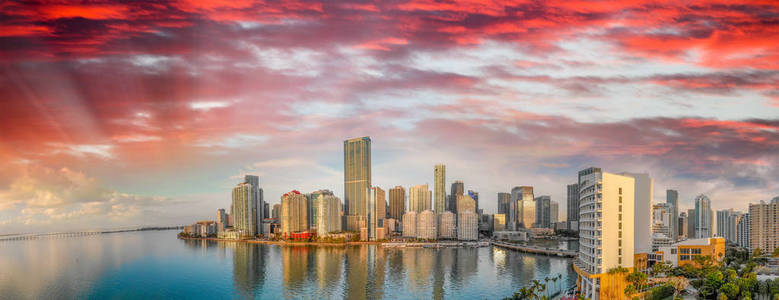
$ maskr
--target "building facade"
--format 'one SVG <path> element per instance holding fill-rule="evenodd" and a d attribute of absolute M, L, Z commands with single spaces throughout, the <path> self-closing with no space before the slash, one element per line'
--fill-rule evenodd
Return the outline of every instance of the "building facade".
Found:
<path fill-rule="evenodd" d="M 765 253 L 772 253 L 779 245 L 779 197 L 773 198 L 769 203 L 762 201 L 757 204 L 749 204 L 750 226 L 750 248 L 752 251 L 759 248 Z"/>
<path fill-rule="evenodd" d="M 551 200 L 550 196 L 540 196 L 534 198 L 535 205 L 535 209 L 536 217 L 535 215 L 536 222 L 533 227 L 540 228 L 551 228 Z"/>
<path fill-rule="evenodd" d="M 742 213 L 735 211 L 731 208 L 732 209 L 722 210 L 716 211 L 716 230 L 717 236 L 725 238 L 726 241 L 733 243 L 738 243 L 738 223 L 742 217 Z"/>
<path fill-rule="evenodd" d="M 451 188 L 450 193 L 448 196 L 448 201 L 447 210 L 457 214 L 457 195 L 463 195 L 465 190 L 463 181 L 457 180 L 451 184 Z"/>
<path fill-rule="evenodd" d="M 320 194 L 316 202 L 317 206 L 315 210 L 317 223 L 316 227 L 317 229 L 317 234 L 321 236 L 326 235 L 330 233 L 342 231 L 342 220 L 341 215 L 342 207 L 341 200 L 332 194 Z"/>
<path fill-rule="evenodd" d="M 472 195 L 457 195 L 457 209 L 458 213 L 461 212 L 470 211 L 475 213 L 476 211 L 476 201 L 470 196 Z"/>
<path fill-rule="evenodd" d="M 431 204 L 431 193 L 429 189 L 427 184 L 419 185 L 413 186 L 409 188 L 409 210 L 421 213 L 422 211 L 432 209 Z"/>
<path fill-rule="evenodd" d="M 505 231 L 506 229 L 506 214 L 494 214 L 493 217 L 493 232 L 501 231 Z"/>
<path fill-rule="evenodd" d="M 417 233 L 417 238 L 421 239 L 432 240 L 436 240 L 438 232 L 438 218 L 435 212 L 431 210 L 426 210 L 417 215 L 417 225 L 416 229 Z"/>
<path fill-rule="evenodd" d="M 249 184 L 253 190 L 253 199 L 250 200 L 253 202 L 254 212 L 252 216 L 256 234 L 264 234 L 262 224 L 264 217 L 265 212 L 264 211 L 265 203 L 263 194 L 263 190 L 260 186 L 259 177 L 255 175 L 245 175 L 244 179 L 244 183 Z"/>
<path fill-rule="evenodd" d="M 414 211 L 409 211 L 404 214 L 402 218 L 402 229 L 403 227 L 402 233 L 404 237 L 411 237 L 416 238 L 417 234 L 417 213 Z"/>
<path fill-rule="evenodd" d="M 512 194 L 503 192 L 499 192 L 498 194 L 497 192 L 497 213 L 502 214 L 508 214 L 508 212 L 510 208 L 511 195 Z"/>
<path fill-rule="evenodd" d="M 642 173 L 631 173 L 625 172 L 621 175 L 626 176 L 633 177 L 635 181 L 634 194 L 634 207 L 635 215 L 633 216 L 634 222 L 634 250 L 637 253 L 650 253 L 652 250 L 652 219 L 653 197 L 653 181 L 648 174 Z"/>
<path fill-rule="evenodd" d="M 454 239 L 457 237 L 456 232 L 456 215 L 450 211 L 446 211 L 438 216 L 439 222 L 438 226 L 439 234 L 439 239 Z"/>
<path fill-rule="evenodd" d="M 434 205 L 434 209 L 437 214 L 440 214 L 446 211 L 446 204 L 445 181 L 445 164 L 437 164 L 434 168 L 434 199 L 433 197 Z"/>
<path fill-rule="evenodd" d="M 478 217 L 475 212 L 469 211 L 465 211 L 463 212 L 458 212 L 457 230 L 457 234 L 458 240 L 468 240 L 466 241 L 478 240 Z"/>
<path fill-rule="evenodd" d="M 579 254 L 575 262 L 574 268 L 579 276 L 580 287 L 583 296 L 595 300 L 609 298 L 604 296 L 607 289 L 601 289 L 601 277 L 605 276 L 610 269 L 617 267 L 632 268 L 634 260 L 634 223 L 631 217 L 635 215 L 634 207 L 635 203 L 635 181 L 634 177 L 603 172 L 598 168 L 589 168 L 579 172 L 579 190 L 580 200 L 579 221 L 580 245 Z"/>
<path fill-rule="evenodd" d="M 513 188 L 511 192 L 512 200 L 515 204 L 516 208 L 516 222 L 512 230 L 516 230 L 518 228 L 533 228 L 533 226 L 536 222 L 536 216 L 534 198 L 532 186 L 519 186 Z"/>
<path fill-rule="evenodd" d="M 296 190 L 294 190 L 285 194 L 281 197 L 281 233 L 285 238 L 290 237 L 292 233 L 307 231 L 309 228 L 308 219 L 308 201 L 307 197 Z"/>
<path fill-rule="evenodd" d="M 551 201 L 550 208 L 550 220 L 551 228 L 555 228 L 555 224 L 559 222 L 559 205 L 557 201 Z"/>
<path fill-rule="evenodd" d="M 688 235 L 687 232 L 688 224 L 688 220 L 687 213 L 683 212 L 681 212 L 678 218 L 677 227 L 679 231 L 678 234 L 678 238 L 679 240 L 684 239 L 686 239 Z"/>
<path fill-rule="evenodd" d="M 345 226 L 347 231 L 359 231 L 361 222 L 364 222 L 367 215 L 367 195 L 366 191 L 371 187 L 371 140 L 368 136 L 344 140 L 344 204 Z"/>
<path fill-rule="evenodd" d="M 714 259 L 716 264 L 721 263 L 724 258 L 726 242 L 724 238 L 720 237 L 716 237 L 714 238 L 709 238 L 691 239 L 668 246 L 660 248 L 658 252 L 663 255 L 663 260 L 669 262 L 675 267 L 679 267 L 690 264 L 695 264 L 695 256 L 710 256 Z"/>
<path fill-rule="evenodd" d="M 367 239 L 371 241 L 377 240 L 377 229 L 384 228 L 384 220 L 386 217 L 385 209 L 386 209 L 385 191 L 378 187 L 371 187 L 368 191 L 368 212 L 366 225 L 367 231 Z"/>
<path fill-rule="evenodd" d="M 254 237 L 257 233 L 257 215 L 257 202 L 255 202 L 257 190 L 249 183 L 240 183 L 233 189 L 232 194 L 233 220 L 233 227 L 241 237 Z"/>
<path fill-rule="evenodd" d="M 695 209 L 688 209 L 687 214 L 687 239 L 691 239 L 696 238 L 695 223 Z"/>
<path fill-rule="evenodd" d="M 670 236 L 673 241 L 678 241 L 679 237 L 680 228 L 678 222 L 675 221 L 679 218 L 678 195 L 678 191 L 669 189 L 666 192 L 666 202 L 670 207 L 671 220 L 674 220 L 671 225 L 671 236 Z"/>
<path fill-rule="evenodd" d="M 694 218 L 695 230 L 695 238 L 707 238 L 712 237 L 713 231 L 713 216 L 712 212 L 710 199 L 705 195 L 701 194 L 695 198 L 695 214 Z"/>
<path fill-rule="evenodd" d="M 751 219 L 749 213 L 744 213 L 737 224 L 738 230 L 738 239 L 737 243 L 739 247 L 750 248 L 750 225 Z"/>
<path fill-rule="evenodd" d="M 579 184 L 577 183 L 567 185 L 567 218 L 568 222 L 574 221 L 578 221 L 579 215 Z"/>
<path fill-rule="evenodd" d="M 401 186 L 396 186 L 389 190 L 389 217 L 397 220 L 401 220 L 403 215 L 406 211 L 406 198 L 405 189 Z"/>

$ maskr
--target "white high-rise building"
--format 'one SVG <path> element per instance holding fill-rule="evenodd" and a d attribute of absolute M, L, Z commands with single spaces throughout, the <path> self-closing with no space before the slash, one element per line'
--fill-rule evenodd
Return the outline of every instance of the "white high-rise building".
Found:
<path fill-rule="evenodd" d="M 635 253 L 650 253 L 652 250 L 652 218 L 653 196 L 653 181 L 648 174 L 642 173 L 631 173 L 625 172 L 620 175 L 632 177 L 635 179 L 634 198 L 634 206 L 635 210 L 634 221 L 634 247 Z"/>
<path fill-rule="evenodd" d="M 478 240 L 478 215 L 471 210 L 462 212 L 458 211 L 457 232 L 458 240 Z"/>
<path fill-rule="evenodd" d="M 317 204 L 316 212 L 317 216 L 316 219 L 318 224 L 316 225 L 318 235 L 325 235 L 329 233 L 341 231 L 342 229 L 342 220 L 341 216 L 342 206 L 340 199 L 331 194 L 320 194 L 316 202 Z"/>
<path fill-rule="evenodd" d="M 426 210 L 417 215 L 417 238 L 422 239 L 433 240 L 437 239 L 438 228 L 437 225 L 438 222 L 436 213 L 431 210 Z"/>
<path fill-rule="evenodd" d="M 417 237 L 417 213 L 414 211 L 410 211 L 405 213 L 402 217 L 402 226 L 403 230 L 402 234 L 406 237 Z"/>
<path fill-rule="evenodd" d="M 716 228 L 717 236 L 723 237 L 729 242 L 734 243 L 738 243 L 738 223 L 742 217 L 742 212 L 734 211 L 732 208 L 727 210 L 721 210 L 716 212 Z"/>
<path fill-rule="evenodd" d="M 750 214 L 745 212 L 739 220 L 737 226 L 738 228 L 737 243 L 740 247 L 749 248 L 750 246 Z"/>
<path fill-rule="evenodd" d="M 439 227 L 438 225 L 439 233 L 439 238 L 444 239 L 453 239 L 457 237 L 456 232 L 456 219 L 455 214 L 449 211 L 447 211 L 439 215 Z"/>
<path fill-rule="evenodd" d="M 693 220 L 695 228 L 695 238 L 707 238 L 712 237 L 713 232 L 713 216 L 711 207 L 711 203 L 708 197 L 702 194 L 695 198 L 695 215 Z"/>
<path fill-rule="evenodd" d="M 233 222 L 233 227 L 241 237 L 254 237 L 257 233 L 257 215 L 257 202 L 255 202 L 257 190 L 249 183 L 240 183 L 233 189 L 232 194 Z"/>
<path fill-rule="evenodd" d="M 600 277 L 605 275 L 611 269 L 616 267 L 633 268 L 635 240 L 634 236 L 635 198 L 636 179 L 630 176 L 602 172 L 600 168 L 589 168 L 579 172 L 580 183 L 579 190 L 579 224 L 580 243 L 579 254 L 575 262 L 575 269 L 578 274 L 581 285 L 582 296 L 595 300 L 601 299 L 600 288 Z"/>

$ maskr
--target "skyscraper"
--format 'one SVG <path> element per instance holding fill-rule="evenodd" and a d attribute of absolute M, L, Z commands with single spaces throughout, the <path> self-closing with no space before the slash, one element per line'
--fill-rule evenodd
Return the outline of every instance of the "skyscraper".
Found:
<path fill-rule="evenodd" d="M 435 212 L 428 209 L 418 214 L 417 219 L 417 238 L 422 239 L 433 240 L 437 239 L 438 227 L 438 218 Z"/>
<path fill-rule="evenodd" d="M 367 191 L 371 186 L 371 139 L 367 137 L 349 139 L 344 141 L 344 212 L 347 231 L 360 231 L 360 221 L 364 222 L 367 215 Z"/>
<path fill-rule="evenodd" d="M 305 231 L 309 229 L 308 219 L 308 201 L 307 197 L 296 190 L 294 190 L 285 194 L 281 197 L 281 232 L 285 237 L 290 235 L 292 233 Z"/>
<path fill-rule="evenodd" d="M 550 228 L 555 228 L 557 223 L 559 222 L 559 206 L 558 202 L 554 201 L 551 201 L 550 210 L 550 222 L 553 226 Z"/>
<path fill-rule="evenodd" d="M 518 187 L 514 187 L 511 192 L 512 196 L 512 202 L 516 203 L 516 220 L 510 220 L 515 222 L 516 227 L 511 230 L 516 230 L 516 228 L 532 228 L 536 222 L 536 216 L 534 199 L 533 188 L 532 186 L 520 186 Z"/>
<path fill-rule="evenodd" d="M 451 191 L 449 195 L 448 196 L 449 199 L 448 204 L 448 210 L 453 212 L 453 213 L 457 214 L 457 195 L 463 195 L 464 193 L 464 184 L 462 181 L 458 180 L 451 184 Z"/>
<path fill-rule="evenodd" d="M 751 247 L 750 242 L 750 225 L 751 219 L 749 213 L 745 213 L 739 220 L 737 225 L 738 229 L 738 241 L 737 243 L 740 247 L 749 248 Z"/>
<path fill-rule="evenodd" d="M 738 243 L 738 224 L 742 216 L 740 212 L 735 211 L 731 208 L 729 209 L 716 211 L 716 228 L 717 236 L 723 237 L 728 241 L 732 243 Z"/>
<path fill-rule="evenodd" d="M 273 207 L 272 211 L 272 215 L 271 217 L 275 219 L 280 219 L 280 216 L 281 204 L 274 204 Z"/>
<path fill-rule="evenodd" d="M 417 214 L 414 210 L 410 210 L 403 215 L 402 220 L 402 235 L 405 237 L 417 237 Z"/>
<path fill-rule="evenodd" d="M 321 195 L 334 195 L 332 191 L 324 189 L 318 190 L 305 195 L 307 199 L 307 206 L 309 210 L 308 213 L 308 222 L 310 229 L 315 229 L 318 225 L 318 215 L 316 212 L 319 206 L 318 203 Z"/>
<path fill-rule="evenodd" d="M 227 214 L 225 213 L 225 209 L 218 209 L 217 212 L 217 228 L 218 232 L 224 231 L 225 227 L 227 227 Z"/>
<path fill-rule="evenodd" d="M 253 223 L 255 227 L 254 232 L 258 234 L 263 234 L 263 228 L 262 224 L 264 217 L 265 212 L 263 211 L 265 206 L 264 203 L 263 190 L 260 186 L 259 181 L 259 177 L 255 175 L 245 175 L 244 182 L 250 185 L 253 190 L 253 198 L 250 200 L 254 209 L 251 217 L 254 218 Z"/>
<path fill-rule="evenodd" d="M 475 213 L 476 209 L 476 204 L 475 200 L 470 196 L 472 195 L 458 195 L 457 198 L 457 210 L 459 214 L 459 212 L 470 211 Z"/>
<path fill-rule="evenodd" d="M 695 216 L 695 209 L 688 209 L 687 214 L 687 239 L 692 239 L 696 238 L 695 223 L 696 225 Z"/>
<path fill-rule="evenodd" d="M 569 223 L 573 221 L 578 221 L 579 215 L 579 197 L 578 193 L 579 189 L 579 184 L 577 183 L 567 185 L 567 220 Z"/>
<path fill-rule="evenodd" d="M 474 212 L 478 215 L 480 215 L 479 202 L 479 193 L 476 191 L 472 190 L 468 190 L 467 193 L 474 201 L 475 205 L 475 209 Z"/>
<path fill-rule="evenodd" d="M 688 235 L 687 233 L 688 227 L 688 217 L 686 212 L 681 212 L 678 218 L 678 222 L 677 227 L 679 229 L 678 236 L 679 239 L 686 239 Z"/>
<path fill-rule="evenodd" d="M 652 249 L 652 219 L 653 197 L 653 181 L 648 174 L 640 173 L 631 173 L 625 172 L 620 175 L 633 177 L 635 182 L 634 193 L 634 202 L 635 213 L 633 217 L 634 223 L 634 239 L 635 243 L 634 248 L 635 253 L 650 253 Z"/>
<path fill-rule="evenodd" d="M 445 164 L 436 164 L 434 170 L 434 193 L 435 213 L 439 214 L 443 213 L 446 209 L 446 204 L 445 181 Z"/>
<path fill-rule="evenodd" d="M 670 212 L 672 220 L 677 220 L 679 215 L 678 200 L 678 191 L 669 189 L 666 192 L 666 203 L 669 204 L 671 210 Z M 679 237 L 679 232 L 680 230 L 678 226 L 678 222 L 672 222 L 671 231 L 671 236 L 670 236 L 673 241 L 677 241 Z"/>
<path fill-rule="evenodd" d="M 389 190 L 389 214 L 390 218 L 397 220 L 401 220 L 403 215 L 406 211 L 406 207 L 405 202 L 406 201 L 405 190 L 402 186 L 396 186 Z"/>
<path fill-rule="evenodd" d="M 695 230 L 695 238 L 708 238 L 712 237 L 713 231 L 713 216 L 711 207 L 711 203 L 708 197 L 702 194 L 695 198 L 695 214 L 694 218 Z"/>
<path fill-rule="evenodd" d="M 457 224 L 457 228 L 458 240 L 478 240 L 478 217 L 473 211 L 467 210 L 462 212 L 458 212 Z"/>
<path fill-rule="evenodd" d="M 438 228 L 439 232 L 439 238 L 444 239 L 452 239 L 456 238 L 456 218 L 455 214 L 449 211 L 446 211 L 438 216 L 439 220 Z"/>
<path fill-rule="evenodd" d="M 498 193 L 497 194 L 497 210 L 499 214 L 508 214 L 509 209 L 510 207 L 509 203 L 511 200 L 511 193 L 500 192 Z"/>
<path fill-rule="evenodd" d="M 340 214 L 342 210 L 341 200 L 332 194 L 319 194 L 319 199 L 315 202 L 318 206 L 315 210 L 317 217 L 315 218 L 318 223 L 316 226 L 318 235 L 322 236 L 332 232 L 337 232 L 342 230 L 342 220 Z"/>
<path fill-rule="evenodd" d="M 779 222 L 779 197 L 775 197 L 768 203 L 761 201 L 757 204 L 749 204 L 750 225 L 749 238 L 750 250 L 755 251 L 753 250 L 759 248 L 765 253 L 771 254 L 775 249 L 779 247 Z"/>
<path fill-rule="evenodd" d="M 233 189 L 232 194 L 233 218 L 233 226 L 240 236 L 245 237 L 254 237 L 257 233 L 257 202 L 253 200 L 257 198 L 256 194 L 258 191 L 250 184 L 245 182 L 239 184 Z"/>
<path fill-rule="evenodd" d="M 425 210 L 431 209 L 431 205 L 430 192 L 427 184 L 419 185 L 413 186 L 409 188 L 409 210 L 414 212 L 420 213 Z"/>
<path fill-rule="evenodd" d="M 634 223 L 632 219 L 634 212 L 635 181 L 633 177 L 602 172 L 600 168 L 589 168 L 579 172 L 579 191 L 581 208 L 579 218 L 580 246 L 574 269 L 578 273 L 582 296 L 595 300 L 609 298 L 603 294 L 609 289 L 601 289 L 601 283 L 610 282 L 601 278 L 609 277 L 608 270 L 617 267 L 632 268 L 634 260 Z"/>
<path fill-rule="evenodd" d="M 368 215 L 367 220 L 368 240 L 373 241 L 377 239 L 377 228 L 382 228 L 384 227 L 383 223 L 386 216 L 385 208 L 386 204 L 385 196 L 386 194 L 384 190 L 378 187 L 371 187 L 368 191 Z"/>
<path fill-rule="evenodd" d="M 550 228 L 551 220 L 551 200 L 550 196 L 540 196 L 534 198 L 535 206 L 535 217 L 536 221 L 533 227 L 542 228 Z"/>

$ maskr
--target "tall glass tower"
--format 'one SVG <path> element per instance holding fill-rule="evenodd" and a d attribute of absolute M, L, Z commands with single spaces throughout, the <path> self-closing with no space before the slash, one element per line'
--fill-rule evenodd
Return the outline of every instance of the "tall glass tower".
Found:
<path fill-rule="evenodd" d="M 344 212 L 346 227 L 346 231 L 359 231 L 361 226 L 361 222 L 366 222 L 366 218 L 368 214 L 367 199 L 368 195 L 367 191 L 371 186 L 371 140 L 368 136 L 364 137 L 349 139 L 344 141 Z"/>

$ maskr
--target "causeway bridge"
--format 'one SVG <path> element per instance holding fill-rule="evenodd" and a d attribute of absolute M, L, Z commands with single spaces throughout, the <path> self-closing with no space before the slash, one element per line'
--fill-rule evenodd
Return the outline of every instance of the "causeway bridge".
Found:
<path fill-rule="evenodd" d="M 493 245 L 504 248 L 520 251 L 529 253 L 546 255 L 550 256 L 569 257 L 576 257 L 579 251 L 557 249 L 555 248 L 549 248 L 533 246 L 523 245 L 516 244 L 496 241 L 493 241 Z"/>
<path fill-rule="evenodd" d="M 181 229 L 181 226 L 169 227 L 141 227 L 129 227 L 100 230 L 91 230 L 67 232 L 43 233 L 10 234 L 4 235 L 0 235 L 0 242 L 5 241 L 30 240 L 52 238 L 58 238 L 79 237 L 113 233 L 137 231 L 154 230 Z"/>

